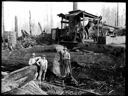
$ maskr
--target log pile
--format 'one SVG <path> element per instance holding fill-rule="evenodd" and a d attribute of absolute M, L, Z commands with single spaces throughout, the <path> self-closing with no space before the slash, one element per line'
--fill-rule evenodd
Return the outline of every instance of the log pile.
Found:
<path fill-rule="evenodd" d="M 18 94 L 22 95 L 20 94 L 24 95 L 22 94 L 35 95 L 47 95 L 47 93 L 45 91 L 41 90 L 41 89 L 33 80 L 35 79 L 35 75 L 37 68 L 35 65 L 34 66 L 30 66 L 22 68 L 13 72 L 12 72 L 6 76 L 2 79 L 2 93 L 5 94 L 11 94 L 16 95 L 16 94 L 20 95 Z"/>
<path fill-rule="evenodd" d="M 47 95 L 47 93 L 45 91 L 41 90 L 41 88 L 33 81 L 28 82 L 27 84 L 20 88 L 17 88 L 8 92 L 7 92 L 3 94 L 7 94 L 20 95 Z"/>
<path fill-rule="evenodd" d="M 36 65 L 31 65 L 33 66 L 29 66 L 19 69 L 8 74 L 2 79 L 2 93 L 5 94 L 15 94 L 13 95 L 19 94 L 17 95 L 22 94 L 22 95 L 24 94 L 31 95 L 29 94 L 33 95 L 31 94 L 36 95 L 40 95 L 55 94 L 59 95 L 63 94 L 63 89 L 60 87 L 59 87 L 45 83 L 38 81 L 35 80 L 36 76 L 35 76 L 37 69 Z"/>
<path fill-rule="evenodd" d="M 10 91 L 16 88 L 24 86 L 25 84 L 34 79 L 35 79 L 35 75 L 37 70 L 37 68 L 34 64 L 33 66 L 28 66 L 20 69 L 12 72 L 10 73 L 2 79 L 2 93 Z"/>

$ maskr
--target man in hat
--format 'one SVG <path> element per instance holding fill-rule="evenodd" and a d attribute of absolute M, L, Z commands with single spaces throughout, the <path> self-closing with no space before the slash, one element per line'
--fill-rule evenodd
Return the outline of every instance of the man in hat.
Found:
<path fill-rule="evenodd" d="M 63 63 L 65 66 L 65 74 L 69 74 L 71 70 L 69 69 L 71 68 L 70 61 L 70 53 L 68 52 L 66 47 L 64 47 L 63 51 L 64 49 L 63 56 Z"/>
<path fill-rule="evenodd" d="M 36 64 L 37 66 L 37 70 L 36 77 L 36 79 L 38 74 L 39 74 L 38 70 L 39 72 L 39 66 L 37 65 L 37 61 L 42 57 L 36 57 L 35 53 L 32 53 L 32 57 L 30 58 L 28 63 L 30 66 Z"/>
<path fill-rule="evenodd" d="M 29 59 L 29 63 L 27 64 L 31 65 L 36 64 L 34 63 L 38 62 L 36 61 L 42 57 L 36 57 L 34 52 L 33 54 L 32 52 L 32 58 Z"/>
<path fill-rule="evenodd" d="M 42 79 L 45 80 L 45 75 L 47 71 L 48 66 L 48 62 L 45 55 L 43 55 L 42 58 L 41 58 L 35 63 L 38 63 L 36 64 L 40 66 L 39 75 L 38 73 L 37 79 L 40 80 Z M 43 74 L 43 79 L 42 77 Z"/>
<path fill-rule="evenodd" d="M 68 51 L 66 47 L 64 47 L 63 51 L 64 49 L 63 56 L 63 63 L 65 66 L 65 74 L 71 77 L 72 81 L 76 82 L 75 83 L 75 84 L 79 84 L 78 83 L 72 75 L 71 63 L 70 59 L 71 59 L 70 53 Z M 63 80 L 63 84 L 64 86 L 64 82 Z"/>

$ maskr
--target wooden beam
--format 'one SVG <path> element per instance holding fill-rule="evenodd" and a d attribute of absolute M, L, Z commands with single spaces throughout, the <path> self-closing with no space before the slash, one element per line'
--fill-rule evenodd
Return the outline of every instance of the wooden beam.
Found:
<path fill-rule="evenodd" d="M 63 28 L 63 25 L 61 21 L 61 29 Z M 63 21 L 63 17 L 62 16 L 61 20 L 62 22 Z"/>
<path fill-rule="evenodd" d="M 119 27 L 116 27 L 111 25 L 103 24 L 105 26 L 111 27 L 112 28 L 119 29 Z"/>

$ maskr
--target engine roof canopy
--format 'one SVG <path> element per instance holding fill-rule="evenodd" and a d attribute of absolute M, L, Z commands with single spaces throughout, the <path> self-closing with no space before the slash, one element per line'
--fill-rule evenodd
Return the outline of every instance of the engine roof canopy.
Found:
<path fill-rule="evenodd" d="M 84 17 L 82 16 L 92 18 L 98 18 L 102 16 L 97 16 L 86 12 L 81 10 L 76 10 L 74 11 L 69 11 L 69 13 L 68 14 L 64 14 L 62 13 L 58 14 L 58 16 L 63 18 L 69 20 L 69 17 L 72 16 L 78 16 L 82 18 Z"/>

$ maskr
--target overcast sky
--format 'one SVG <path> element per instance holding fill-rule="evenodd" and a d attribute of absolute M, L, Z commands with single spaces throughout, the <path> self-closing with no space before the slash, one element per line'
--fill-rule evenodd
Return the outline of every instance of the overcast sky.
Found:
<path fill-rule="evenodd" d="M 31 15 L 33 27 L 34 34 L 39 34 L 41 33 L 39 28 L 38 23 L 39 21 L 41 24 L 42 28 L 48 30 L 49 32 L 51 28 L 61 27 L 60 26 L 60 19 L 57 15 L 57 14 L 62 13 L 67 13 L 72 10 L 73 10 L 73 2 L 11 2 L 3 1 L 2 4 L 4 8 L 3 10 L 4 10 L 2 15 L 4 18 L 4 23 L 6 32 L 7 31 L 14 31 L 14 19 L 16 15 L 18 18 L 18 30 L 25 29 L 27 31 L 29 31 L 29 10 L 31 11 Z M 87 12 L 91 13 L 95 15 L 102 15 L 101 12 L 102 7 L 105 6 L 110 8 L 115 7 L 115 9 L 117 5 L 116 1 L 115 3 L 109 2 L 111 3 L 99 2 L 78 2 L 78 9 L 83 10 Z M 126 3 L 120 3 L 119 6 L 120 6 L 119 8 L 120 14 L 123 14 L 124 9 L 126 12 Z"/>

